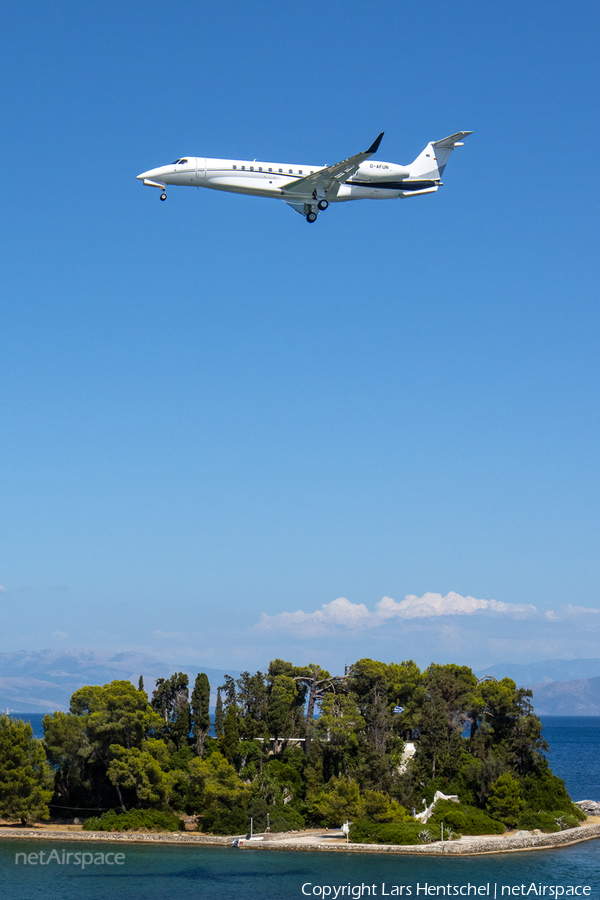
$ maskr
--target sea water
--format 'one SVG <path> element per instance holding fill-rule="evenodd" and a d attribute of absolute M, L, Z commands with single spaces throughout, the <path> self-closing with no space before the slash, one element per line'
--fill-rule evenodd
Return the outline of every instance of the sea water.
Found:
<path fill-rule="evenodd" d="M 379 854 L 239 850 L 227 847 L 118 844 L 106 842 L 30 840 L 0 839 L 0 896 L 17 900 L 183 900 L 201 898 L 220 900 L 300 900 L 304 897 L 338 898 L 395 897 L 422 900 L 432 896 L 483 897 L 492 900 L 506 900 L 510 897 L 547 898 L 591 897 L 600 900 L 600 839 L 561 849 L 463 858 L 414 857 Z M 553 770 L 564 779 L 574 799 L 600 799 L 600 718 L 547 718 L 542 719 Z M 41 864 L 28 854 L 44 852 Z M 118 860 L 109 854 L 122 853 Z"/>
<path fill-rule="evenodd" d="M 209 900 L 300 900 L 304 897 L 328 898 L 341 897 L 403 897 L 412 900 L 425 900 L 428 896 L 476 897 L 507 900 L 511 897 L 557 897 L 549 888 L 563 888 L 558 900 L 574 896 L 598 898 L 600 887 L 598 841 L 592 841 L 557 850 L 502 854 L 467 858 L 416 858 L 408 856 L 347 852 L 286 852 L 218 847 L 120 844 L 6 839 L 0 841 L 0 895 L 13 900 L 189 900 L 200 897 Z M 55 848 L 59 860 L 63 851 L 81 854 L 84 847 L 90 855 L 118 851 L 124 854 L 120 864 L 65 865 L 55 861 L 41 865 L 24 864 L 22 854 L 43 851 L 45 861 Z M 567 893 L 570 887 L 577 887 L 578 895 Z M 436 892 L 437 886 L 444 886 L 444 894 Z M 393 890 L 403 888 L 402 894 Z"/>
<path fill-rule="evenodd" d="M 543 735 L 550 747 L 548 759 L 553 772 L 564 780 L 570 796 L 575 800 L 591 799 L 600 801 L 600 717 L 541 717 L 543 728 Z"/>

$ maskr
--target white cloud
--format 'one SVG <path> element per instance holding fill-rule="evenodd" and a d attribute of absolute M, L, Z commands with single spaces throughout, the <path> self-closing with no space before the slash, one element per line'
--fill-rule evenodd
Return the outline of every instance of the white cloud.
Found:
<path fill-rule="evenodd" d="M 6 593 L 7 591 L 7 589 L 2 585 L 0 585 L 0 593 Z"/>
<path fill-rule="evenodd" d="M 66 633 L 61 631 L 54 631 L 53 634 L 54 635 L 58 637 L 67 638 L 70 636 Z"/>
<path fill-rule="evenodd" d="M 565 618 L 600 614 L 600 608 L 579 606 L 577 605 L 568 604 L 557 611 L 551 610 L 546 613 L 546 618 L 551 621 L 557 622 L 564 621 Z"/>
<path fill-rule="evenodd" d="M 408 619 L 455 615 L 469 615 L 480 612 L 497 613 L 530 614 L 536 612 L 536 608 L 530 605 L 518 604 L 513 604 L 492 600 L 479 599 L 469 596 L 464 597 L 453 591 L 444 596 L 438 593 L 427 592 L 421 598 L 414 595 L 407 595 L 404 600 L 399 603 L 388 597 L 384 597 L 376 606 L 377 615 L 385 619 L 395 617 Z"/>
<path fill-rule="evenodd" d="M 566 613 L 570 615 L 579 615 L 596 614 L 600 614 L 600 608 L 586 607 L 568 604 L 565 609 Z"/>
<path fill-rule="evenodd" d="M 418 619 L 448 616 L 482 614 L 486 615 L 495 614 L 530 615 L 538 612 L 534 606 L 480 599 L 451 592 L 445 596 L 429 592 L 420 597 L 408 595 L 400 603 L 389 597 L 385 597 L 377 603 L 372 613 L 364 604 L 355 604 L 342 597 L 323 605 L 320 609 L 309 613 L 301 610 L 270 615 L 263 613 L 257 627 L 261 630 L 281 629 L 303 634 L 324 634 L 341 627 L 350 630 L 380 627 L 391 619 Z"/>
<path fill-rule="evenodd" d="M 344 626 L 348 628 L 355 629 L 371 625 L 373 616 L 364 604 L 353 604 L 348 599 L 341 597 L 323 605 L 321 609 L 308 613 L 301 610 L 294 612 L 285 612 L 270 616 L 264 613 L 261 617 L 258 628 L 265 630 L 273 628 L 298 631 L 304 634 L 312 634 L 329 630 L 331 626 Z"/>

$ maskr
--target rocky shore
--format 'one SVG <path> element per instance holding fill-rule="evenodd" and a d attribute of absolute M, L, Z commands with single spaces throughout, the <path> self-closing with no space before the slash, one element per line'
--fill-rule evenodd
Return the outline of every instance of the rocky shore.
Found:
<path fill-rule="evenodd" d="M 337 830 L 265 835 L 250 840 L 238 835 L 240 849 L 296 851 L 313 851 L 375 853 L 388 853 L 408 855 L 476 855 L 561 848 L 600 837 L 600 820 L 585 823 L 579 827 L 552 834 L 537 834 L 522 831 L 490 836 L 468 836 L 447 842 L 436 842 L 424 845 L 382 845 L 346 843 L 345 835 Z M 167 833 L 105 832 L 72 831 L 35 827 L 31 828 L 0 828 L 0 838 L 57 840 L 95 842 L 195 844 L 230 847 L 235 836 L 217 836 L 186 832 Z"/>

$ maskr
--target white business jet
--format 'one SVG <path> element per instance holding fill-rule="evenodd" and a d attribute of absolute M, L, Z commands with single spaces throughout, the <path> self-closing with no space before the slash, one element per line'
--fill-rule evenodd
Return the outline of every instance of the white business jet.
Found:
<path fill-rule="evenodd" d="M 189 157 L 180 158 L 170 165 L 155 168 L 136 176 L 144 185 L 161 189 L 160 200 L 167 200 L 166 185 L 193 186 L 283 200 L 312 224 L 317 220 L 318 212 L 327 209 L 329 203 L 363 199 L 394 199 L 411 197 L 436 192 L 442 183 L 441 179 L 451 152 L 472 132 L 464 131 L 428 144 L 419 156 L 408 166 L 372 160 L 383 138 L 382 132 L 368 149 L 331 166 L 304 165 Z"/>

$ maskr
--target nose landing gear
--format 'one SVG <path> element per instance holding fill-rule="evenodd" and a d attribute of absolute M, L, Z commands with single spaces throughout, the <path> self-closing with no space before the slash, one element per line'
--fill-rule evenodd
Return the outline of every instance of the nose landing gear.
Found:
<path fill-rule="evenodd" d="M 167 198 L 167 194 L 163 191 L 160 195 L 160 199 L 161 201 L 165 201 Z"/>

